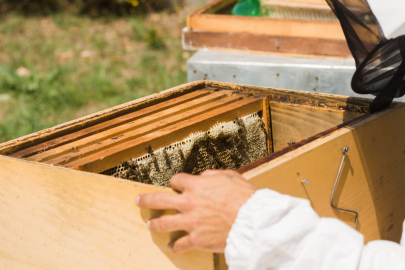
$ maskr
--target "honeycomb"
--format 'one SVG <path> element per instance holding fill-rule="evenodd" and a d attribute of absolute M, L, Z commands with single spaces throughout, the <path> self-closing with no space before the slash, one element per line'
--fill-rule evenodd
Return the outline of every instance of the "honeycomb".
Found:
<path fill-rule="evenodd" d="M 114 168 L 108 170 L 102 173 L 103 174 L 150 184 L 170 187 L 170 178 L 177 173 L 182 172 L 197 175 L 208 169 L 237 169 L 262 157 L 268 154 L 267 141 L 267 134 L 261 117 L 256 113 L 230 122 L 218 124 L 206 132 L 192 134 L 186 139 L 155 151 L 148 147 L 148 154 L 122 162 L 122 164 Z"/>

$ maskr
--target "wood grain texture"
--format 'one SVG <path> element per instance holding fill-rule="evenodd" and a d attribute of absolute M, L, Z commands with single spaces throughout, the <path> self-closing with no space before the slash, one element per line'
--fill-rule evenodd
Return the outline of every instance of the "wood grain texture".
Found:
<path fill-rule="evenodd" d="M 218 123 L 231 121 L 237 117 L 243 117 L 262 110 L 262 100 L 266 96 L 256 96 L 244 99 L 200 115 L 179 123 L 157 131 L 146 134 L 143 136 L 134 140 L 128 141 L 124 144 L 117 145 L 68 163 L 64 163 L 64 167 L 93 172 L 101 172 L 119 165 L 122 161 L 147 154 L 146 146 L 149 145 L 154 149 L 159 149 L 167 146 L 171 144 L 185 139 L 193 133 L 200 132 L 204 132 L 208 130 Z"/>
<path fill-rule="evenodd" d="M 197 91 L 175 98 L 163 102 L 134 112 L 130 113 L 124 115 L 101 123 L 54 139 L 17 152 L 10 155 L 11 157 L 22 158 L 29 157 L 38 153 L 46 151 L 59 146 L 68 144 L 69 143 L 92 135 L 127 123 L 145 117 L 152 115 L 150 114 L 158 113 L 183 104 L 190 101 L 209 95 L 211 92 L 207 90 L 197 90 Z"/>
<path fill-rule="evenodd" d="M 315 93 L 283 89 L 237 84 L 227 83 L 212 81 L 205 81 L 207 87 L 211 87 L 215 88 L 233 90 L 239 93 L 243 93 L 253 95 L 264 95 L 269 96 L 271 103 L 276 102 L 309 106 L 320 108 L 336 110 L 357 113 L 365 113 L 369 112 L 369 105 L 372 100 L 364 98 L 352 97 L 338 95 Z"/>
<path fill-rule="evenodd" d="M 142 109 L 183 95 L 205 87 L 205 81 L 195 81 L 165 90 L 157 94 L 155 94 L 113 107 L 87 116 L 64 123 L 51 128 L 34 133 L 0 144 L 0 154 L 7 155 L 21 150 L 70 133 L 101 123 L 134 111 Z"/>
<path fill-rule="evenodd" d="M 402 231 L 402 223 L 405 218 L 405 208 L 401 207 L 405 204 L 405 142 L 401 136 L 405 131 L 405 122 L 400 120 L 405 118 L 405 105 L 397 104 L 392 107 L 341 129 L 270 161 L 244 172 L 243 176 L 260 188 L 270 188 L 282 193 L 310 200 L 311 204 L 319 215 L 323 217 L 335 217 L 354 227 L 354 216 L 349 214 L 332 209 L 329 204 L 330 197 L 334 182 L 342 156 L 342 149 L 345 145 L 350 148 L 345 161 L 335 197 L 338 206 L 359 212 L 359 230 L 365 237 L 365 242 L 378 239 L 390 240 L 399 242 Z M 308 178 L 308 185 L 304 185 L 300 181 Z"/>
<path fill-rule="evenodd" d="M 107 140 L 111 145 L 115 145 L 131 138 L 139 137 L 148 132 L 152 132 L 167 126 L 192 117 L 192 116 L 225 104 L 228 102 L 236 101 L 243 97 L 236 96 L 230 97 L 232 91 L 221 91 L 212 94 L 194 98 L 194 99 L 179 105 L 163 110 L 156 111 L 138 119 L 110 128 L 106 130 L 102 130 L 92 135 L 79 140 L 76 140 L 58 147 L 54 147 L 50 150 L 25 158 L 30 161 L 45 162 L 67 154 L 76 155 L 82 154 L 83 151 L 77 152 L 79 150 L 97 144 L 95 147 L 100 150 L 107 144 L 98 143 Z M 166 102 L 162 102 L 161 106 L 164 107 Z M 58 164 L 56 161 L 50 164 Z M 122 136 L 124 134 L 127 136 Z"/>
<path fill-rule="evenodd" d="M 242 85 L 209 81 L 197 81 L 163 91 L 159 93 L 108 109 L 79 119 L 75 120 L 41 131 L 13 140 L 0 144 L 0 154 L 7 155 L 56 139 L 62 136 L 82 130 L 130 113 L 143 109 L 204 88 L 210 88 L 235 91 L 244 94 L 253 95 L 265 95 L 270 97 L 273 102 L 282 102 L 292 104 L 298 104 L 316 107 L 334 109 L 349 112 L 359 112 L 364 113 L 368 112 L 368 106 L 371 101 L 370 99 L 354 98 L 343 96 L 320 94 L 315 94 L 303 92 L 272 88 Z"/>
<path fill-rule="evenodd" d="M 263 105 L 262 114 L 262 119 L 264 123 L 265 128 L 267 137 L 267 151 L 269 154 L 274 152 L 273 139 L 272 124 L 270 112 L 269 98 L 267 96 L 264 100 L 263 98 L 263 102 L 262 107 Z"/>
<path fill-rule="evenodd" d="M 184 125 L 184 123 L 193 124 L 193 118 L 206 114 L 212 111 L 215 111 L 224 106 L 233 104 L 237 105 L 239 100 L 243 97 L 239 96 L 230 96 L 223 99 L 212 102 L 202 107 L 199 107 L 187 112 L 181 113 L 168 118 L 125 133 L 118 136 L 100 141 L 95 144 L 92 144 L 82 148 L 57 157 L 45 160 L 44 162 L 48 164 L 59 165 L 64 165 L 72 162 L 76 160 L 85 158 L 87 156 L 96 156 L 98 152 L 114 148 L 126 147 L 131 142 L 135 140 L 140 140 L 142 141 L 151 134 L 158 132 L 162 140 L 165 136 L 165 131 L 173 129 L 179 125 Z M 145 149 L 146 145 L 140 152 L 132 152 L 132 158 L 140 156 L 147 153 Z M 172 142 L 162 146 L 166 146 L 172 143 L 183 140 L 185 137 L 181 137 Z M 179 134 L 187 137 L 195 131 L 190 131 L 189 135 Z M 115 165 L 106 169 L 111 168 L 119 164 L 115 164 Z"/>
<path fill-rule="evenodd" d="M 203 48 L 213 48 L 247 50 L 252 50 L 264 52 L 274 52 L 299 54 L 318 55 L 328 56 L 351 57 L 351 53 L 345 40 L 337 40 L 319 39 L 296 37 L 291 37 L 267 35 L 260 35 L 248 33 L 211 32 L 205 31 L 195 31 L 183 30 L 183 43 L 184 49 L 191 50 L 195 50 Z"/>
<path fill-rule="evenodd" d="M 151 186 L 128 181 L 123 181 L 105 176 L 71 170 L 0 156 L 0 169 L 1 173 L 0 192 L 0 268 L 9 270 L 68 269 L 80 270 L 97 269 L 214 269 L 213 254 L 195 251 L 182 255 L 175 255 L 167 251 L 167 243 L 177 235 L 161 234 L 150 234 L 146 227 L 145 222 L 149 217 L 163 214 L 164 212 L 141 212 L 135 204 L 135 198 L 140 193 L 158 191 L 171 192 L 170 189 Z"/>
<path fill-rule="evenodd" d="M 339 23 L 337 22 L 293 20 L 275 19 L 260 17 L 237 16 L 227 15 L 201 14 L 196 15 L 191 15 L 189 19 L 190 23 L 189 29 L 193 31 L 221 32 L 238 33 L 246 33 L 258 35 L 264 35 L 290 37 L 310 38 L 317 39 L 340 40 L 345 40 L 343 32 Z"/>
<path fill-rule="evenodd" d="M 274 151 L 278 151 L 290 145 L 298 142 L 322 132 L 333 127 L 361 116 L 363 113 L 349 112 L 344 111 L 320 108 L 302 105 L 297 105 L 282 103 L 277 103 L 275 102 L 270 105 L 272 118 L 271 118 L 273 138 L 273 143 Z"/>

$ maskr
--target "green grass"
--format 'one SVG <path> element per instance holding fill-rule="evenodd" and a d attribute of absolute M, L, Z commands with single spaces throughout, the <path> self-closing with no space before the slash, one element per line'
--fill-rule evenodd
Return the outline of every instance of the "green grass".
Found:
<path fill-rule="evenodd" d="M 12 139 L 74 119 L 79 117 L 151 94 L 186 82 L 186 59 L 188 55 L 182 51 L 180 35 L 184 20 L 180 15 L 155 14 L 142 18 L 111 18 L 93 19 L 67 14 L 61 14 L 48 17 L 23 17 L 19 15 L 9 15 L 0 22 L 0 143 Z M 19 76 L 16 71 L 21 67 L 29 70 L 29 76 Z"/>

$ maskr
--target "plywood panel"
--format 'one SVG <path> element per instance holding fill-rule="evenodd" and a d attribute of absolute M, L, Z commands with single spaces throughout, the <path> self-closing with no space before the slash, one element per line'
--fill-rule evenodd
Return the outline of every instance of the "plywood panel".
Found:
<path fill-rule="evenodd" d="M 193 133 L 198 132 L 204 132 L 208 130 L 218 123 L 231 121 L 236 117 L 243 117 L 262 110 L 262 100 L 266 96 L 254 96 L 222 107 L 209 112 L 204 113 L 200 115 L 168 127 L 145 135 L 137 139 L 104 150 L 64 164 L 64 167 L 93 172 L 101 172 L 119 165 L 124 160 L 145 154 L 147 154 L 146 146 L 149 145 L 154 149 L 159 149 L 167 146 L 171 144 L 185 139 Z"/>
<path fill-rule="evenodd" d="M 158 94 L 154 94 L 125 103 L 90 115 L 64 123 L 51 128 L 47 129 L 21 137 L 17 139 L 0 144 L 0 154 L 4 155 L 8 155 L 10 154 L 56 138 L 101 123 L 137 110 L 152 106 L 164 101 L 172 99 L 205 87 L 205 81 L 195 81 L 165 90 Z"/>
<path fill-rule="evenodd" d="M 272 102 L 270 107 L 271 109 L 273 138 L 274 150 L 277 151 L 324 131 L 338 125 L 351 120 L 362 115 L 362 113 L 348 112 L 341 110 L 326 109 L 302 105 L 295 105 L 284 103 L 280 103 Z"/>
<path fill-rule="evenodd" d="M 211 92 L 207 90 L 197 90 L 197 91 L 154 105 L 148 107 L 134 112 L 130 113 L 124 115 L 78 131 L 57 138 L 11 154 L 10 156 L 18 158 L 25 158 L 40 153 L 58 146 L 65 145 L 73 141 L 81 139 L 117 126 L 149 116 L 152 114 L 161 112 L 190 101 L 204 97 L 210 94 Z"/>
<path fill-rule="evenodd" d="M 140 184 L 134 182 L 118 180 L 110 177 L 76 171 L 0 156 L 0 233 L 0 268 L 9 270 L 32 269 L 73 269 L 77 270 L 104 269 L 214 269 L 213 254 L 195 251 L 182 255 L 176 255 L 168 252 L 166 245 L 174 235 L 164 234 L 150 234 L 145 225 L 145 219 L 149 216 L 164 213 L 141 213 L 134 201 L 138 193 L 160 191 L 171 192 L 169 189 Z"/>
<path fill-rule="evenodd" d="M 202 48 L 217 48 L 228 49 L 251 50 L 266 52 L 272 52 L 296 54 L 304 54 L 330 56 L 351 57 L 351 53 L 345 40 L 311 39 L 312 38 L 292 37 L 266 35 L 262 35 L 247 33 L 212 32 L 204 31 L 195 31 L 183 30 L 183 48 L 189 50 L 196 50 Z"/>
<path fill-rule="evenodd" d="M 405 134 L 405 122 L 400 119 L 405 119 L 405 106 L 397 103 L 394 107 L 373 115 L 359 122 L 338 130 L 327 136 L 261 165 L 255 166 L 263 162 L 259 160 L 249 165 L 250 170 L 244 172 L 244 176 L 260 188 L 271 188 L 284 194 L 309 199 L 316 212 L 322 217 L 335 217 L 354 227 L 354 215 L 348 214 L 332 209 L 329 204 L 330 197 L 335 179 L 342 156 L 342 148 L 347 145 L 350 149 L 345 161 L 335 197 L 338 206 L 344 208 L 351 209 L 359 212 L 359 231 L 364 234 L 366 242 L 378 239 L 384 239 L 399 242 L 402 231 L 402 223 L 405 218 L 405 164 L 405 142 L 401 134 Z M 308 179 L 308 185 L 300 183 L 303 179 Z"/>
<path fill-rule="evenodd" d="M 193 31 L 221 32 L 238 33 L 247 33 L 259 35 L 281 36 L 288 37 L 294 37 L 313 38 L 337 40 L 345 40 L 343 32 L 339 23 L 337 22 L 320 22 L 314 21 L 292 20 L 273 19 L 269 18 L 257 17 L 233 16 L 227 15 L 199 14 L 197 15 L 190 15 L 189 19 L 190 23 L 189 29 Z"/>
<path fill-rule="evenodd" d="M 115 145 L 124 142 L 123 134 L 128 135 L 124 138 L 129 139 L 132 133 L 132 138 L 139 137 L 146 133 L 155 131 L 164 127 L 189 118 L 202 112 L 211 110 L 217 106 L 222 106 L 228 102 L 236 101 L 242 98 L 241 96 L 234 96 L 230 97 L 231 91 L 225 90 L 201 97 L 197 97 L 192 100 L 171 108 L 160 110 L 145 116 L 123 124 L 114 127 L 113 125 L 106 130 L 101 130 L 92 135 L 79 140 L 75 140 L 71 142 L 58 147 L 51 147 L 51 149 L 29 157 L 25 159 L 32 161 L 44 162 L 69 153 L 75 157 L 85 153 L 85 149 L 79 153 L 76 151 L 85 148 L 87 149 L 92 146 L 94 150 L 103 148 L 107 144 L 97 144 L 108 139 L 111 145 Z M 165 108 L 165 102 L 159 106 Z M 58 164 L 58 162 L 53 162 L 50 164 Z M 64 161 L 64 158 L 59 159 Z M 131 117 L 122 116 L 126 118 Z"/>

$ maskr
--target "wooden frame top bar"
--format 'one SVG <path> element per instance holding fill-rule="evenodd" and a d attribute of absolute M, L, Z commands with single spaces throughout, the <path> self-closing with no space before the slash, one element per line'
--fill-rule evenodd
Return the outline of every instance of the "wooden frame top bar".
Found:
<path fill-rule="evenodd" d="M 44 130 L 10 141 L 6 142 L 0 144 L 0 154 L 5 155 L 12 155 L 12 154 L 37 145 L 48 142 L 67 135 L 95 126 L 99 124 L 148 107 L 194 92 L 197 90 L 205 88 L 229 90 L 246 95 L 265 95 L 270 97 L 270 104 L 275 102 L 286 104 L 294 104 L 330 110 L 344 111 L 354 113 L 368 113 L 368 104 L 372 101 L 368 99 L 346 97 L 342 96 L 286 90 L 264 87 L 249 86 L 209 81 L 196 81 L 169 89 L 156 94 L 139 99 L 87 116 Z"/>

